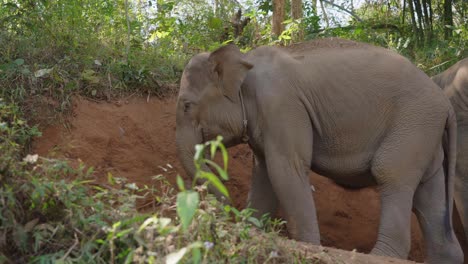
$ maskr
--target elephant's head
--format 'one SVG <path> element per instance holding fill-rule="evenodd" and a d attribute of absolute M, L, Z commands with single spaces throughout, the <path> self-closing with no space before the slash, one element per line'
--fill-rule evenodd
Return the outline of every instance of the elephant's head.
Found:
<path fill-rule="evenodd" d="M 193 177 L 195 170 L 193 159 L 195 145 L 212 139 L 219 135 L 223 136 L 223 142 L 227 147 L 240 143 L 243 132 L 242 108 L 240 103 L 239 90 L 248 72 L 253 66 L 244 60 L 244 56 L 235 45 L 227 45 L 211 53 L 202 53 L 193 57 L 186 66 L 182 75 L 177 104 L 176 127 L 176 141 L 179 158 L 189 176 Z M 204 170 L 209 170 L 205 166 Z"/>

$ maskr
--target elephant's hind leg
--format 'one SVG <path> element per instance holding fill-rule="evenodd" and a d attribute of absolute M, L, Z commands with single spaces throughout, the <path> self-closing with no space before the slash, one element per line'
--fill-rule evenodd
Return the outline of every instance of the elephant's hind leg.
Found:
<path fill-rule="evenodd" d="M 426 248 L 426 263 L 442 264 L 446 263 L 451 264 L 463 263 L 463 253 L 453 230 L 452 224 L 449 223 L 452 219 L 448 212 L 445 190 L 445 179 L 443 166 L 434 175 L 419 185 L 415 193 L 414 200 L 414 209 L 424 235 Z"/>
<path fill-rule="evenodd" d="M 403 185 L 392 185 L 385 185 L 380 188 L 381 202 L 381 206 L 380 221 L 377 240 L 376 244 L 370 254 L 382 255 L 404 259 L 407 259 L 410 250 L 411 242 L 410 232 L 411 220 L 411 212 L 413 192 L 411 188 Z"/>
<path fill-rule="evenodd" d="M 371 165 L 371 171 L 378 185 L 381 198 L 381 204 L 380 221 L 376 245 L 371 252 L 373 254 L 407 259 L 410 250 L 411 242 L 411 219 L 413 199 L 414 193 L 428 165 L 431 161 L 433 155 L 414 155 L 417 153 L 434 153 L 437 142 L 431 144 L 424 141 L 427 141 L 422 132 L 418 134 L 413 128 L 412 133 L 401 133 L 406 131 L 402 129 L 395 129 L 395 133 L 389 135 L 382 143 L 375 155 Z"/>

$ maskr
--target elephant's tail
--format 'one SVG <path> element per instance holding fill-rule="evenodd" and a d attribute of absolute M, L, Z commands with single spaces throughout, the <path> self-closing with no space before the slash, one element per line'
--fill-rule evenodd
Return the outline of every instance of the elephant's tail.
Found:
<path fill-rule="evenodd" d="M 457 122 L 456 117 L 454 111 L 452 107 L 450 107 L 446 123 L 445 130 L 444 150 L 445 154 L 445 162 L 444 160 L 445 173 L 446 199 L 448 211 L 446 217 L 446 225 L 451 228 L 446 230 L 453 230 L 452 215 L 453 215 L 454 195 L 454 187 L 456 164 L 457 142 Z M 452 233 L 447 235 L 447 237 L 452 237 Z"/>

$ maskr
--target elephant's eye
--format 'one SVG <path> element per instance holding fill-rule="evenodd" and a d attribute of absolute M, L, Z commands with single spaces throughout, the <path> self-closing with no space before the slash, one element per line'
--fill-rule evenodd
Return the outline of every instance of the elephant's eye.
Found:
<path fill-rule="evenodd" d="M 189 111 L 191 104 L 190 102 L 184 102 L 183 107 L 184 113 L 187 113 Z"/>

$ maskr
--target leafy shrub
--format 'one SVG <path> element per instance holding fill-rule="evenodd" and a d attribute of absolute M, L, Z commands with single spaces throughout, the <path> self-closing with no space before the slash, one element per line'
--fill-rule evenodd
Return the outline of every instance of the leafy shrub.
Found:
<path fill-rule="evenodd" d="M 37 128 L 29 126 L 19 118 L 16 107 L 2 102 L 0 106 L 1 120 L 1 137 L 0 146 L 3 152 L 1 157 L 0 200 L 0 261 L 14 263 L 179 263 L 209 263 L 229 260 L 234 263 L 248 263 L 272 259 L 283 262 L 289 262 L 297 257 L 280 248 L 274 241 L 284 222 L 267 218 L 259 220 L 253 217 L 250 209 L 241 210 L 222 204 L 206 191 L 206 185 L 186 189 L 179 178 L 180 191 L 177 195 L 172 186 L 161 176 L 154 177 L 159 189 L 138 186 L 109 174 L 107 183 L 96 183 L 93 177 L 93 169 L 80 162 L 76 163 L 23 154 L 22 145 L 33 137 L 39 135 Z M 204 163 L 212 166 L 223 179 L 227 179 L 227 153 L 219 138 L 215 141 L 198 146 L 194 161 L 198 169 Z M 158 211 L 151 213 L 142 213 L 137 211 L 136 200 L 149 197 L 158 204 Z M 206 184 L 212 184 L 228 196 L 227 189 L 215 174 L 198 170 L 197 176 L 208 180 Z M 201 155 L 207 150 L 214 156 L 220 148 L 225 166 L 221 167 Z M 269 232 L 261 236 L 256 229 L 264 227 Z"/>

